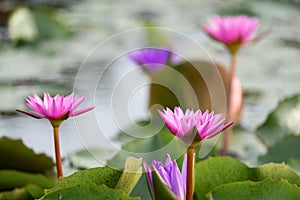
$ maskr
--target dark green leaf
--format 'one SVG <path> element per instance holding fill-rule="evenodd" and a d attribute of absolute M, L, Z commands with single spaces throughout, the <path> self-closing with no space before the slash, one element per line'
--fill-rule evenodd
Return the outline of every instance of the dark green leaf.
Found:
<path fill-rule="evenodd" d="M 43 172 L 48 169 L 51 169 L 54 165 L 54 164 L 51 158 L 46 156 L 45 154 L 35 154 L 32 150 L 25 146 L 21 140 L 13 140 L 6 137 L 1 137 L 3 138 L 0 138 L 0 169 L 14 169 L 22 171 L 33 172 Z"/>
<path fill-rule="evenodd" d="M 77 185 L 60 189 L 61 190 L 50 192 L 40 199 L 43 200 L 73 200 L 78 199 L 97 200 L 101 199 L 102 200 L 110 200 L 114 199 L 123 200 L 136 200 L 140 198 L 138 198 L 128 197 L 126 194 L 121 191 L 112 189 L 104 185 L 98 185 L 90 183 L 90 184 Z"/>
<path fill-rule="evenodd" d="M 54 183 L 50 180 L 44 176 L 40 174 L 34 174 L 28 173 L 12 170 L 0 170 L 0 191 L 13 189 L 17 187 L 22 187 L 29 184 L 33 184 L 38 186 L 44 189 L 46 188 L 50 188 L 54 186 Z"/>
<path fill-rule="evenodd" d="M 283 100 L 282 100 L 274 111 L 270 113 L 266 120 L 257 130 L 257 134 L 268 146 L 272 146 L 275 143 L 282 139 L 284 136 L 293 134 L 294 135 L 298 135 L 300 131 L 299 126 L 300 117 L 299 113 L 300 105 L 300 95 L 296 95 Z"/>
<path fill-rule="evenodd" d="M 139 197 L 144 200 L 149 200 L 151 199 L 151 195 L 148 187 L 147 186 L 148 183 L 147 182 L 145 173 L 143 173 L 143 174 L 139 181 L 136 185 L 132 192 L 131 192 L 130 196 L 135 197 Z"/>
<path fill-rule="evenodd" d="M 263 156 L 259 157 L 259 162 L 261 163 L 274 162 L 287 162 L 291 159 L 300 159 L 300 136 L 296 136 L 290 135 L 283 138 L 270 147 L 268 148 L 268 152 Z"/>
<path fill-rule="evenodd" d="M 267 179 L 267 180 L 256 182 L 248 181 L 231 183 L 222 185 L 212 190 L 209 195 L 209 199 L 214 200 L 259 200 L 257 199 L 264 200 L 272 200 L 276 199 L 281 200 L 293 200 L 300 199 L 300 188 L 287 182 L 283 180 L 278 181 L 274 181 Z"/>

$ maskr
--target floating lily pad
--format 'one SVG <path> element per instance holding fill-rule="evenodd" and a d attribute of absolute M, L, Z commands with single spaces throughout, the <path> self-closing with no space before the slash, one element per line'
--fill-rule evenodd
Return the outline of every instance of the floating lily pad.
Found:
<path fill-rule="evenodd" d="M 289 135 L 284 137 L 284 138 L 277 142 L 272 146 L 268 148 L 268 152 L 264 155 L 258 158 L 260 163 L 275 162 L 279 163 L 280 162 L 286 162 L 286 163 L 291 159 L 300 159 L 300 145 L 299 147 L 300 141 L 300 136 Z"/>
<path fill-rule="evenodd" d="M 257 168 L 250 168 L 244 164 L 238 161 L 228 157 L 217 157 L 213 158 L 210 158 L 204 161 L 196 163 L 195 168 L 195 175 L 196 173 L 195 182 L 195 193 L 199 199 L 205 199 L 205 195 L 219 186 L 230 183 L 234 183 L 246 181 L 262 181 L 268 179 L 275 181 L 285 180 L 292 184 L 300 186 L 300 176 L 287 166 L 283 164 L 278 164 L 270 163 Z"/>
<path fill-rule="evenodd" d="M 300 94 L 293 96 L 285 99 L 280 102 L 277 107 L 274 111 L 270 113 L 266 121 L 258 128 L 256 132 L 257 134 L 267 146 L 271 146 L 275 143 L 282 139 L 285 135 L 300 135 L 300 122 L 299 124 L 300 118 Z"/>
<path fill-rule="evenodd" d="M 253 200 L 261 199 L 266 200 L 282 199 L 287 200 L 291 200 L 300 199 L 300 188 L 287 182 L 283 180 L 277 181 L 273 181 L 267 178 L 267 180 L 256 182 L 248 181 L 232 183 L 222 185 L 214 189 L 207 195 L 208 199 L 213 200 L 238 200 L 242 199 Z"/>
<path fill-rule="evenodd" d="M 138 200 L 139 198 L 128 197 L 126 194 L 121 191 L 112 189 L 104 185 L 88 184 L 83 184 L 81 185 L 77 185 L 60 189 L 60 190 L 49 193 L 42 197 L 41 200 L 55 200 L 59 199 L 68 200 L 80 199 L 97 200 L 101 199 L 102 200 L 109 200 L 113 199 L 124 200 Z"/>

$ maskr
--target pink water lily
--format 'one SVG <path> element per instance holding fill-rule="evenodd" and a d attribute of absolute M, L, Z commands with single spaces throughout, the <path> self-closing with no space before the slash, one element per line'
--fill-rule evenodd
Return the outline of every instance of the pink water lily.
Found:
<path fill-rule="evenodd" d="M 153 199 L 157 199 L 157 194 L 155 193 L 155 189 L 156 187 L 153 182 L 152 174 L 152 170 L 156 170 L 156 171 L 163 181 L 167 186 L 173 193 L 177 198 L 179 200 L 184 200 L 186 195 L 186 186 L 187 164 L 187 159 L 185 154 L 181 172 L 176 162 L 176 160 L 172 161 L 169 154 L 167 154 L 166 159 L 164 164 L 161 162 L 156 160 L 152 161 L 152 165 L 148 166 L 146 162 L 144 162 L 144 169 L 145 169 L 148 182 L 151 194 Z"/>
<path fill-rule="evenodd" d="M 208 20 L 208 24 L 203 26 L 204 31 L 211 37 L 216 40 L 224 44 L 232 51 L 236 51 L 243 45 L 251 40 L 254 33 L 257 30 L 259 23 L 258 19 L 255 17 L 249 17 L 241 15 L 239 16 L 227 16 L 223 17 L 219 16 L 214 16 Z"/>
<path fill-rule="evenodd" d="M 84 101 L 84 97 L 78 97 L 74 95 L 74 92 L 69 95 L 65 97 L 62 95 L 57 94 L 55 97 L 51 97 L 49 93 L 44 93 L 44 97 L 43 100 L 36 94 L 27 97 L 26 100 L 27 105 L 35 111 L 36 112 L 29 112 L 22 110 L 17 110 L 32 117 L 40 119 L 42 118 L 46 118 L 50 120 L 60 119 L 64 118 L 65 119 L 69 117 L 72 117 L 84 113 L 93 109 L 95 107 L 90 107 L 77 111 L 74 110 Z"/>
<path fill-rule="evenodd" d="M 95 107 L 90 107 L 77 111 L 74 110 L 84 101 L 84 97 L 77 97 L 72 93 L 65 97 L 62 95 L 57 94 L 55 97 L 51 97 L 49 93 L 44 93 L 43 101 L 36 93 L 32 96 L 28 96 L 26 99 L 27 105 L 36 112 L 29 112 L 22 110 L 17 109 L 17 111 L 38 119 L 45 118 L 49 120 L 53 128 L 54 138 L 54 144 L 56 163 L 57 177 L 62 177 L 63 175 L 61 155 L 60 156 L 59 128 L 62 122 L 68 118 L 74 116 L 79 115 L 91 110 Z"/>
<path fill-rule="evenodd" d="M 209 113 L 207 109 L 203 114 L 200 109 L 195 112 L 193 110 L 187 109 L 185 114 L 180 107 L 175 107 L 174 112 L 168 108 L 165 109 L 164 112 L 158 111 L 161 116 L 165 122 L 170 131 L 179 138 L 183 138 L 185 136 L 195 127 L 199 135 L 201 140 L 213 137 L 227 128 L 233 123 L 230 123 L 224 124 L 226 119 L 222 119 L 222 114 L 214 114 L 214 112 Z"/>

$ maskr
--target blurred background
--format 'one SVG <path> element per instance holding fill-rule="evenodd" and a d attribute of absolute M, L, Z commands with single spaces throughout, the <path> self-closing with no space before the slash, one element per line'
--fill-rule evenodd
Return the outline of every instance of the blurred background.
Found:
<path fill-rule="evenodd" d="M 82 0 L 49 1 L 45 0 L 0 0 L 0 136 L 7 136 L 11 138 L 21 138 L 25 144 L 32 148 L 37 152 L 53 156 L 53 149 L 51 127 L 47 120 L 36 120 L 15 112 L 15 108 L 26 109 L 24 98 L 35 93 L 41 94 L 45 92 L 67 94 L 79 88 L 73 87 L 76 80 L 80 86 L 80 80 L 75 78 L 82 63 L 87 63 L 90 69 L 104 69 L 111 58 L 116 60 L 105 72 L 101 77 L 96 88 L 94 100 L 90 100 L 96 107 L 95 112 L 86 114 L 101 118 L 100 123 L 106 123 L 105 136 L 112 139 L 118 134 L 118 127 L 111 118 L 106 119 L 105 113 L 109 114 L 110 110 L 109 98 L 117 81 L 129 70 L 137 67 L 123 55 L 129 50 L 149 44 L 162 45 L 168 44 L 176 51 L 184 51 L 187 59 L 199 59 L 209 61 L 213 60 L 228 66 L 230 59 L 224 47 L 208 38 L 201 30 L 201 25 L 214 14 L 225 15 L 243 14 L 258 17 L 260 21 L 259 33 L 270 28 L 270 33 L 261 41 L 245 48 L 239 53 L 237 73 L 242 83 L 244 98 L 244 109 L 241 121 L 241 126 L 248 130 L 254 130 L 264 122 L 270 112 L 274 110 L 282 99 L 300 93 L 300 53 L 300 1 L 294 0 L 265 0 L 245 1 L 235 0 L 215 1 L 204 0 L 143 1 L 133 0 L 126 2 L 119 0 L 110 1 Z M 78 133 L 73 119 L 68 119 L 61 127 L 61 140 L 63 157 L 85 147 Z M 128 110 L 133 120 L 147 119 L 148 115 L 147 107 L 149 87 L 144 87 L 134 95 Z M 100 48 L 90 57 L 91 52 L 96 46 L 118 34 L 132 30 L 137 37 L 122 38 L 115 37 L 106 45 Z M 161 27 L 182 34 L 189 39 L 184 40 L 176 35 L 170 36 L 162 31 L 133 31 L 145 27 Z M 140 69 L 134 81 L 146 81 L 150 78 Z M 203 46 L 206 52 L 202 51 L 185 41 L 192 41 Z M 87 79 L 92 76 L 91 72 L 86 71 L 83 76 Z M 300 117 L 299 112 L 294 115 L 296 122 Z M 92 88 L 80 88 L 80 90 L 88 90 Z M 251 136 L 247 142 L 254 140 Z M 295 129 L 300 132 L 299 125 Z M 104 140 L 103 146 L 107 145 Z"/>

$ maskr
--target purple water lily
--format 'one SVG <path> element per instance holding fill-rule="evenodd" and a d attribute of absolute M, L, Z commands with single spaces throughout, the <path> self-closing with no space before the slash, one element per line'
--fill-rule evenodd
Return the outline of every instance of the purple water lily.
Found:
<path fill-rule="evenodd" d="M 181 61 L 180 57 L 173 53 L 170 49 L 166 48 L 160 48 L 148 47 L 150 48 L 139 49 L 132 52 L 128 55 L 129 57 L 135 64 L 140 65 L 150 73 L 154 73 L 159 71 L 166 67 L 168 65 L 177 65 Z"/>
<path fill-rule="evenodd" d="M 145 163 L 144 161 L 144 166 L 146 173 L 148 183 L 150 187 L 152 198 L 155 199 L 155 186 L 153 182 L 152 175 L 152 170 L 156 170 L 156 171 L 168 187 L 174 194 L 177 198 L 179 200 L 185 200 L 186 192 L 186 183 L 187 165 L 187 161 L 186 156 L 185 154 L 181 172 L 176 162 L 176 160 L 172 161 L 169 154 L 167 154 L 166 159 L 164 164 L 161 162 L 156 160 L 152 161 L 152 165 L 147 165 L 146 161 Z"/>

